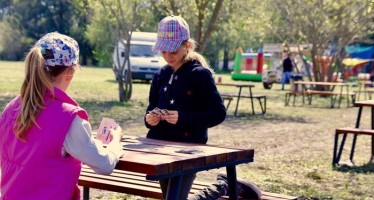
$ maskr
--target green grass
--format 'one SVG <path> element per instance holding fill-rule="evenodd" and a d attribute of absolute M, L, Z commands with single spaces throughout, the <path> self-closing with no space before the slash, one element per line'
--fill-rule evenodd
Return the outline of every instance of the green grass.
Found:
<path fill-rule="evenodd" d="M 267 94 L 267 115 L 248 115 L 251 111 L 249 101 L 245 99 L 241 101 L 239 113 L 245 116 L 236 118 L 232 117 L 235 102 L 232 103 L 228 112 L 230 116 L 220 125 L 209 129 L 209 144 L 214 144 L 250 148 L 255 148 L 255 162 L 248 164 L 238 165 L 237 170 L 238 176 L 253 182 L 265 191 L 281 193 L 313 199 L 374 199 L 374 192 L 372 188 L 374 184 L 374 165 L 365 165 L 369 159 L 371 150 L 371 137 L 359 135 L 356 148 L 355 159 L 357 165 L 364 165 L 360 167 L 346 167 L 335 169 L 331 167 L 334 131 L 337 128 L 355 125 L 358 109 L 353 107 L 347 108 L 345 100 L 340 108 L 329 109 L 330 100 L 326 98 L 315 98 L 312 105 L 301 105 L 301 100 L 297 101 L 297 106 L 284 107 L 284 101 L 285 91 L 280 91 L 280 84 L 275 84 L 271 90 L 264 90 L 261 83 L 255 83 L 254 93 Z M 131 101 L 124 103 L 118 102 L 118 86 L 114 79 L 113 72 L 108 68 L 83 67 L 81 71 L 75 76 L 68 93 L 79 102 L 81 106 L 88 111 L 93 129 L 97 129 L 99 123 L 102 117 L 110 117 L 119 122 L 126 135 L 146 136 L 147 131 L 143 123 L 143 116 L 146 108 L 149 89 L 149 84 L 140 82 L 134 83 L 134 89 Z M 24 76 L 23 64 L 19 62 L 0 62 L 0 110 L 9 101 L 17 95 Z M 213 181 L 217 173 L 225 169 L 217 169 L 197 174 L 199 180 Z M 369 128 L 371 122 L 369 109 L 363 109 L 362 127 Z M 112 193 L 107 193 L 113 199 L 129 199 L 128 195 Z M 224 82 L 232 82 L 229 74 L 217 74 L 214 76 L 222 76 Z M 103 199 L 103 194 L 99 190 L 90 194 L 97 199 Z M 350 146 L 352 138 L 348 136 L 346 147 Z M 345 150 L 342 160 L 348 160 L 348 154 Z M 255 101 L 257 114 L 261 111 L 256 100 Z M 219 88 L 220 91 L 234 90 L 232 88 Z"/>

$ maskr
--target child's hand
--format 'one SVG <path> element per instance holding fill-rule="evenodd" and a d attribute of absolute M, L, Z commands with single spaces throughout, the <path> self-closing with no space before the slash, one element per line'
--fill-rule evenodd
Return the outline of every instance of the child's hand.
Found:
<path fill-rule="evenodd" d="M 145 119 L 148 124 L 152 126 L 156 126 L 160 121 L 161 120 L 161 116 L 158 114 L 151 113 L 147 113 Z"/>
<path fill-rule="evenodd" d="M 110 142 L 114 141 L 116 142 L 120 142 L 122 140 L 123 132 L 122 134 L 122 129 L 117 123 L 117 127 L 115 129 L 111 128 L 113 129 L 110 129 L 109 137 L 108 141 Z"/>
<path fill-rule="evenodd" d="M 178 122 L 179 114 L 178 116 L 178 111 L 176 111 L 168 110 L 168 114 L 166 115 L 162 115 L 162 120 L 164 120 L 171 124 L 176 124 Z"/>

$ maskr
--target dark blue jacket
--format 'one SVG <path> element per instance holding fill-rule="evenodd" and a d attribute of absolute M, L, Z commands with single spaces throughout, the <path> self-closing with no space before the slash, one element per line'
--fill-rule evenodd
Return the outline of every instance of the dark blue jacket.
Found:
<path fill-rule="evenodd" d="M 286 57 L 288 58 L 284 59 L 283 64 L 283 72 L 292 72 L 293 70 L 293 66 L 292 61 L 290 57 Z"/>
<path fill-rule="evenodd" d="M 177 124 L 170 124 L 165 121 L 161 121 L 157 126 L 151 126 L 145 122 L 146 126 L 150 129 L 147 135 L 148 138 L 183 142 L 206 143 L 208 139 L 207 129 L 223 122 L 226 116 L 225 106 L 217 89 L 213 78 L 211 72 L 207 69 L 201 66 L 200 62 L 196 61 L 189 61 L 183 64 L 174 74 L 170 66 L 164 66 L 153 78 L 150 90 L 147 112 L 157 107 L 161 109 L 177 110 L 179 116 Z"/>

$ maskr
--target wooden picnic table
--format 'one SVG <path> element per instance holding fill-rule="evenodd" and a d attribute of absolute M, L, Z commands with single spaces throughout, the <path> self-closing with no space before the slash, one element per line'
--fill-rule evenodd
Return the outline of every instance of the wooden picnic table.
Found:
<path fill-rule="evenodd" d="M 364 80 L 358 80 L 357 82 L 358 90 L 356 91 L 357 93 L 357 100 L 359 101 L 362 93 L 363 95 L 364 93 L 364 99 L 362 100 L 367 100 L 367 99 L 371 100 L 372 95 L 374 92 L 373 90 L 368 89 L 368 86 L 370 86 L 374 83 L 372 81 Z"/>
<path fill-rule="evenodd" d="M 210 145 L 185 143 L 157 140 L 133 136 L 126 136 L 122 142 L 125 153 L 117 165 L 115 169 L 146 174 L 146 180 L 158 180 L 162 179 L 173 178 L 168 189 L 166 199 L 171 200 L 177 199 L 179 194 L 179 190 L 182 186 L 182 175 L 189 174 L 222 167 L 226 167 L 229 187 L 229 195 L 230 199 L 237 199 L 238 197 L 236 190 L 236 165 L 240 164 L 253 162 L 254 150 L 249 148 L 247 149 L 232 148 Z"/>
<path fill-rule="evenodd" d="M 350 103 L 349 97 L 354 94 L 349 92 L 349 88 L 350 84 L 349 83 L 337 82 L 324 82 L 304 81 L 295 81 L 294 84 L 295 84 L 295 88 L 300 88 L 296 86 L 300 84 L 303 91 L 295 91 L 300 94 L 308 96 L 309 104 L 311 104 L 312 96 L 313 95 L 329 95 L 331 99 L 331 103 L 329 107 L 334 108 L 336 100 L 338 100 L 335 98 L 339 97 L 338 102 L 338 107 L 340 107 L 341 101 L 343 99 L 343 95 L 346 95 L 347 101 L 347 107 L 349 107 Z M 321 91 L 313 89 L 317 86 L 326 86 L 326 90 L 325 91 Z M 335 87 L 339 87 L 338 91 L 334 91 Z"/>
<path fill-rule="evenodd" d="M 351 163 L 355 163 L 353 161 L 354 153 L 358 135 L 367 135 L 371 136 L 371 149 L 370 162 L 374 162 L 374 100 L 367 100 L 363 101 L 359 101 L 354 103 L 354 106 L 359 108 L 356 120 L 355 127 L 353 128 L 342 128 L 336 129 L 334 146 L 333 155 L 333 160 L 332 164 L 334 165 L 339 163 L 342 153 L 344 146 L 346 140 L 347 134 L 353 134 L 353 139 L 351 148 L 350 157 L 349 158 Z M 365 129 L 361 127 L 360 128 L 362 113 L 364 107 L 372 108 L 371 109 L 371 126 L 369 129 Z M 340 146 L 338 145 L 339 141 L 339 135 L 343 135 Z"/>
<path fill-rule="evenodd" d="M 234 87 L 238 88 L 238 89 L 237 93 L 221 93 L 221 96 L 226 97 L 235 97 L 236 99 L 236 104 L 234 114 L 234 116 L 238 116 L 237 115 L 240 99 L 243 98 L 249 98 L 251 103 L 252 113 L 253 114 L 255 114 L 254 104 L 253 99 L 258 99 L 262 111 L 262 115 L 266 113 L 266 96 L 264 95 L 253 94 L 252 88 L 256 86 L 255 85 L 246 83 L 227 83 L 217 82 L 216 85 L 219 86 L 225 86 Z M 248 88 L 248 93 L 243 93 L 243 88 Z"/>

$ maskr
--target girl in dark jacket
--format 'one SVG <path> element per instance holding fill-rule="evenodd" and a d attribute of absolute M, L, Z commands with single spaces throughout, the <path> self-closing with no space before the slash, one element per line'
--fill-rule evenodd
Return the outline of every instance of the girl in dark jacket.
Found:
<path fill-rule="evenodd" d="M 149 103 L 145 117 L 145 124 L 150 129 L 147 135 L 148 138 L 181 142 L 200 143 L 204 144 L 207 143 L 208 137 L 207 130 L 211 127 L 215 126 L 223 122 L 226 116 L 226 111 L 221 97 L 216 87 L 211 71 L 204 57 L 194 51 L 196 45 L 195 41 L 190 38 L 189 26 L 183 18 L 179 16 L 168 16 L 161 20 L 158 26 L 158 37 L 154 49 L 156 51 L 161 51 L 163 57 L 167 63 L 153 79 L 150 90 L 149 99 Z M 227 193 L 227 181 L 225 175 L 219 175 L 217 179 L 217 183 L 188 199 L 216 199 Z M 190 189 L 197 174 L 188 174 L 183 176 L 183 188 L 181 188 L 180 199 L 187 199 Z M 169 179 L 160 180 L 161 188 L 165 198 Z M 245 185 L 239 184 L 239 195 L 247 195 L 243 191 Z"/>

